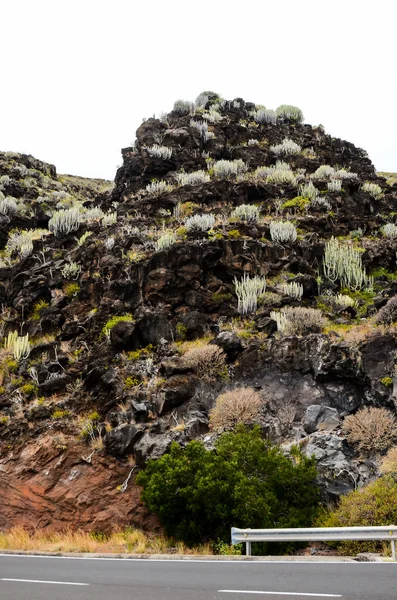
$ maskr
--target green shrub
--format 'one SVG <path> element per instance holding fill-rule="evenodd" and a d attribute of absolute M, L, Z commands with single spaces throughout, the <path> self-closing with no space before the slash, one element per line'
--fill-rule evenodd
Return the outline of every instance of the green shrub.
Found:
<path fill-rule="evenodd" d="M 43 299 L 41 299 L 35 303 L 33 309 L 32 314 L 31 316 L 32 320 L 39 320 L 41 316 L 41 311 L 42 311 L 49 307 L 49 303 Z"/>
<path fill-rule="evenodd" d="M 231 229 L 233 230 L 228 231 L 228 236 L 233 239 L 237 239 L 241 238 L 241 234 L 239 230 L 235 229 Z"/>
<path fill-rule="evenodd" d="M 63 291 L 66 297 L 72 297 L 76 296 L 79 293 L 80 289 L 80 285 L 75 282 L 64 284 Z"/>
<path fill-rule="evenodd" d="M 97 411 L 93 411 L 88 415 L 88 419 L 91 421 L 99 421 L 101 420 L 101 416 L 100 415 Z"/>
<path fill-rule="evenodd" d="M 109 335 L 111 330 L 117 323 L 122 322 L 134 322 L 134 320 L 131 314 L 127 313 L 127 314 L 116 316 L 111 317 L 106 323 L 102 329 L 102 335 L 108 336 Z"/>
<path fill-rule="evenodd" d="M 317 514 L 318 491 L 315 485 L 316 472 L 313 459 L 308 459 L 295 448 L 290 458 L 285 456 L 281 449 L 262 439 L 259 427 L 249 430 L 241 426 L 236 432 L 222 434 L 217 440 L 213 451 L 208 451 L 201 442 L 191 441 L 183 450 L 176 442 L 171 445 L 170 453 L 156 460 L 149 461 L 145 470 L 138 474 L 137 482 L 143 486 L 142 499 L 146 506 L 157 515 L 167 534 L 191 544 L 211 539 L 230 542 L 230 526 L 258 528 L 297 527 L 309 526 Z"/>
<path fill-rule="evenodd" d="M 397 523 L 397 480 L 391 476 L 385 476 L 360 489 L 352 492 L 342 497 L 339 506 L 335 509 L 324 514 L 316 525 L 323 527 L 343 527 L 366 526 L 382 526 Z M 348 541 L 337 544 L 341 554 L 354 554 L 358 552 L 374 552 L 382 550 L 384 542 L 376 541 Z"/>
<path fill-rule="evenodd" d="M 139 385 L 140 385 L 141 381 L 137 377 L 131 376 L 125 377 L 124 384 L 127 389 L 135 387 Z"/>
<path fill-rule="evenodd" d="M 36 394 L 37 394 L 38 388 L 36 384 L 32 383 L 25 383 L 20 389 L 22 393 L 28 397 L 32 396 Z"/>
<path fill-rule="evenodd" d="M 288 200 L 281 205 L 281 210 L 293 209 L 299 212 L 303 212 L 307 209 L 310 204 L 310 200 L 301 196 L 298 196 L 290 200 Z"/>
<path fill-rule="evenodd" d="M 128 360 L 135 361 L 145 358 L 147 358 L 154 350 L 153 345 L 149 343 L 146 347 L 137 349 L 137 350 L 127 352 L 127 356 Z"/>
<path fill-rule="evenodd" d="M 276 115 L 279 120 L 284 121 L 293 121 L 299 123 L 303 122 L 303 114 L 301 110 L 297 107 L 289 105 L 280 105 L 276 110 Z"/>
<path fill-rule="evenodd" d="M 176 331 L 176 336 L 177 340 L 179 340 L 184 341 L 186 338 L 187 328 L 182 322 L 178 322 L 176 325 L 175 329 Z"/>
<path fill-rule="evenodd" d="M 68 417 L 71 415 L 70 411 L 66 410 L 57 409 L 51 414 L 51 418 L 55 420 L 63 419 Z"/>

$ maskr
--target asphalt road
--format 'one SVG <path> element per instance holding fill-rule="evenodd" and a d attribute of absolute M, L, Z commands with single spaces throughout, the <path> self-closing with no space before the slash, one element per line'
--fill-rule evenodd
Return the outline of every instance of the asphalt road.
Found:
<path fill-rule="evenodd" d="M 397 600 L 397 564 L 387 563 L 311 563 L 255 562 L 177 561 L 148 560 L 33 557 L 9 555 L 0 555 L 0 600 L 250 600 L 262 598 L 272 600 L 338 598 L 349 600 Z"/>

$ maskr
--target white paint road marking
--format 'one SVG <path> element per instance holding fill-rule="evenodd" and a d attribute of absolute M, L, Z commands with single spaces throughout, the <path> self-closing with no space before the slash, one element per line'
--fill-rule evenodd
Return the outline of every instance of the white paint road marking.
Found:
<path fill-rule="evenodd" d="M 1 581 L 15 582 L 30 583 L 52 584 L 63 585 L 85 586 L 86 586 L 90 585 L 87 583 L 66 582 L 56 581 L 36 580 L 26 579 L 21 579 L 5 578 L 1 578 Z"/>
<path fill-rule="evenodd" d="M 218 593 L 228 593 L 251 594 L 258 594 L 273 595 L 290 596 L 309 597 L 340 598 L 343 596 L 338 594 L 306 593 L 290 592 L 268 591 L 263 591 L 231 590 L 218 590 Z"/>

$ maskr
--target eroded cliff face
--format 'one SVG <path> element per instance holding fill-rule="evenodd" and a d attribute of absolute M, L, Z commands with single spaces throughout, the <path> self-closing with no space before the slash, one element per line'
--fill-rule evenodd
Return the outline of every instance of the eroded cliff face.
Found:
<path fill-rule="evenodd" d="M 113 189 L 105 182 L 56 175 L 56 168 L 24 155 L 0 152 L 0 243 L 3 250 L 0 271 L 1 332 L 4 338 L 11 332 L 29 336 L 30 354 L 15 361 L 11 349 L 2 350 L 0 413 L 0 527 L 80 527 L 100 531 L 131 523 L 150 528 L 157 526 L 139 503 L 139 490 L 134 484 L 134 474 L 150 458 L 161 456 L 175 439 L 182 444 L 199 437 L 210 447 L 216 434 L 208 429 L 209 412 L 221 392 L 248 385 L 260 392 L 264 404 L 257 418 L 267 436 L 285 445 L 296 443 L 318 458 L 319 480 L 328 498 L 335 497 L 377 476 L 376 459 L 360 456 L 343 435 L 343 418 L 364 405 L 383 406 L 395 412 L 393 378 L 397 338 L 393 325 L 377 325 L 375 315 L 397 291 L 395 280 L 396 240 L 381 233 L 397 211 L 397 189 L 378 177 L 366 153 L 347 142 L 326 136 L 324 130 L 286 118 L 270 123 L 258 123 L 253 115 L 255 106 L 240 99 L 225 103 L 211 96 L 207 104 L 190 114 L 171 113 L 161 119 L 149 119 L 138 128 L 136 146 L 123 150 L 123 166 L 118 170 Z M 338 279 L 330 282 L 323 270 L 324 245 L 334 235 L 342 244 L 360 249 L 364 268 L 375 277 L 365 290 L 341 290 L 355 301 L 349 306 L 336 306 L 331 300 L 341 291 Z M 290 337 L 277 330 L 274 311 L 301 306 L 321 310 L 328 322 Z M 238 311 L 235 284 L 244 274 L 266 276 L 267 288 L 255 312 L 242 316 Z M 186 357 L 186 350 L 208 344 L 222 348 L 227 361 L 227 373 L 199 372 Z M 271 238 L 271 222 L 291 220 L 298 230 L 297 240 L 280 243 Z M 240 160 L 245 164 L 240 173 L 224 177 L 217 175 L 216 160 Z M 234 207 L 255 204 L 261 213 L 252 223 L 232 216 Z M 186 219 L 197 214 L 214 216 L 210 230 L 187 229 Z M 301 147 L 297 154 L 277 155 L 272 147 L 288 137 Z M 71 226 L 54 232 L 54 213 L 70 209 Z M 302 287 L 301 299 L 284 293 L 281 284 L 293 282 Z M 187 185 L 180 174 L 205 171 L 202 181 Z M 272 168 L 292 171 L 285 181 L 272 177 Z M 374 195 L 362 188 L 365 181 L 378 185 L 381 192 Z M 154 145 L 168 149 L 165 158 L 153 156 Z M 311 182 L 318 192 L 308 199 L 303 187 Z M 332 167 L 327 176 L 314 175 L 321 164 Z M 171 236 L 169 247 L 162 250 L 161 237 Z M 195 123 L 208 123 L 204 136 Z M 330 181 L 340 181 L 333 191 Z"/>
<path fill-rule="evenodd" d="M 13 525 L 23 526 L 28 529 L 50 529 L 61 531 L 79 528 L 85 530 L 99 532 L 109 532 L 128 523 L 152 530 L 158 527 L 156 520 L 141 507 L 139 500 L 139 489 L 133 485 L 134 478 L 133 471 L 128 462 L 114 459 L 97 454 L 94 461 L 86 447 L 67 435 L 50 431 L 35 438 L 26 440 L 23 445 L 8 453 L 7 458 L 1 461 L 1 496 L 0 529 L 6 529 Z M 122 492 L 124 483 L 126 493 Z"/>

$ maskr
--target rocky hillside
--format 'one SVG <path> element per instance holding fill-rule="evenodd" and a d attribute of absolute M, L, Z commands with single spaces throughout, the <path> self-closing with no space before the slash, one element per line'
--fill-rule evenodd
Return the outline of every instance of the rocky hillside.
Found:
<path fill-rule="evenodd" d="M 395 414 L 393 380 L 395 367 L 397 302 L 388 300 L 397 294 L 396 249 L 397 183 L 378 176 L 366 153 L 352 144 L 327 135 L 322 127 L 304 124 L 300 110 L 286 105 L 274 111 L 240 100 L 226 101 L 206 92 L 194 104 L 178 100 L 170 113 L 145 121 L 138 129 L 134 146 L 122 150 L 123 164 L 116 174 L 114 187 L 104 181 L 57 175 L 55 167 L 25 155 L 0 152 L 0 289 L 2 349 L 0 403 L 0 529 L 15 525 L 62 528 L 68 524 L 103 531 L 122 523 L 153 527 L 154 521 L 141 506 L 134 478 L 147 459 L 164 454 L 173 439 L 182 444 L 200 437 L 210 446 L 217 433 L 230 425 L 228 415 L 209 428 L 209 414 L 220 394 L 243 387 L 253 388 L 261 398 L 254 418 L 270 438 L 287 446 L 294 442 L 318 458 L 319 479 L 327 498 L 335 497 L 377 476 L 377 462 L 371 453 L 360 450 L 347 439 L 343 419 L 363 406 L 382 407 Z"/>

